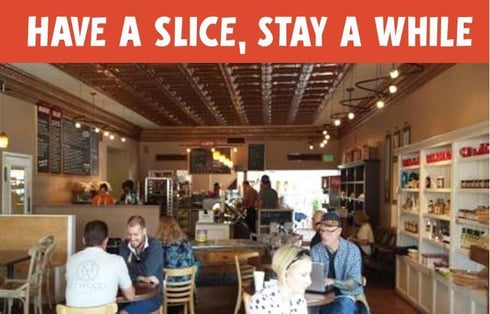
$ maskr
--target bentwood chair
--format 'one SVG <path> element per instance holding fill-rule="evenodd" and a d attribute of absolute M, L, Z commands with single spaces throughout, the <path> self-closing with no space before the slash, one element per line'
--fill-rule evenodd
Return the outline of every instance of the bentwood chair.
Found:
<path fill-rule="evenodd" d="M 43 271 L 43 275 L 41 279 L 42 281 L 39 287 L 39 297 L 42 302 L 42 288 L 44 283 L 45 288 L 47 301 L 51 310 L 52 306 L 51 287 L 52 265 L 52 257 L 56 247 L 56 241 L 53 235 L 49 235 L 40 239 L 38 242 L 48 245 L 48 248 L 45 254 L 44 259 Z"/>
<path fill-rule="evenodd" d="M 59 314 L 112 314 L 116 313 L 118 308 L 116 303 L 110 303 L 105 305 L 94 307 L 82 308 L 78 308 L 68 307 L 64 305 L 58 304 L 56 308 L 56 313 Z"/>
<path fill-rule="evenodd" d="M 13 302 L 16 299 L 21 301 L 23 305 L 23 313 L 28 314 L 31 300 L 35 302 L 34 311 L 36 313 L 42 313 L 42 303 L 39 294 L 42 281 L 43 271 L 43 266 L 44 258 L 49 247 L 46 243 L 35 243 L 30 249 L 28 253 L 30 257 L 29 268 L 28 267 L 27 279 L 6 279 L 4 284 L 0 288 L 0 297 L 7 300 L 4 304 L 4 311 L 6 306 L 8 306 L 8 314 L 11 314 Z"/>
<path fill-rule="evenodd" d="M 235 263 L 237 275 L 238 286 L 238 290 L 236 304 L 234 314 L 238 313 L 240 309 L 242 301 L 243 288 L 251 284 L 253 280 L 253 273 L 256 269 L 256 267 L 248 264 L 249 259 L 254 257 L 258 257 L 260 253 L 256 252 L 252 252 L 242 253 L 235 256 Z"/>
<path fill-rule="evenodd" d="M 244 306 L 245 314 L 249 314 L 250 309 L 251 295 L 249 293 L 245 292 L 244 291 L 242 295 L 243 301 Z"/>
<path fill-rule="evenodd" d="M 195 269 L 192 265 L 191 267 L 181 268 L 164 268 L 164 274 L 163 303 L 160 309 L 160 314 L 167 314 L 168 306 L 175 306 L 184 305 L 184 314 L 194 314 L 194 289 Z"/>

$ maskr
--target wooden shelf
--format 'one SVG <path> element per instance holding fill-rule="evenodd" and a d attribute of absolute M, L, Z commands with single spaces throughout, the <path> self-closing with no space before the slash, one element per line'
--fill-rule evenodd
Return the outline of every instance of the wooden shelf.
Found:
<path fill-rule="evenodd" d="M 470 247 L 470 259 L 487 267 L 489 266 L 489 250 L 473 245 L 471 246 Z"/>

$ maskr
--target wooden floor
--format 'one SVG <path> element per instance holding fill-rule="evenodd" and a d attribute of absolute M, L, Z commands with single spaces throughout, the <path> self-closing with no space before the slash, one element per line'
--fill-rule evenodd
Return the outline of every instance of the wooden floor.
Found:
<path fill-rule="evenodd" d="M 232 314 L 234 310 L 236 297 L 236 289 L 230 286 L 214 287 L 199 287 L 198 292 L 198 296 L 196 308 L 196 314 Z M 371 313 L 376 314 L 414 314 L 419 312 L 414 309 L 407 303 L 396 295 L 393 289 L 380 285 L 375 285 L 369 286 L 369 283 L 366 290 L 368 301 L 371 307 Z M 22 310 L 19 304 L 15 304 L 13 314 L 22 314 Z M 45 306 L 43 314 L 55 314 L 55 310 Z M 0 306 L 0 314 L 2 308 Z M 31 313 L 33 311 L 31 306 Z"/>

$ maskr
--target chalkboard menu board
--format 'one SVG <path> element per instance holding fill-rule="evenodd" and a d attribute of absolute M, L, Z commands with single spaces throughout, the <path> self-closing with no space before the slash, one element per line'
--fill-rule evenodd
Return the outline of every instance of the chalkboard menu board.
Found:
<path fill-rule="evenodd" d="M 92 130 L 91 128 L 90 137 L 90 174 L 92 175 L 96 175 L 98 174 L 99 166 L 99 145 L 100 133 L 96 133 L 93 128 Z"/>
<path fill-rule="evenodd" d="M 61 144 L 62 124 L 62 112 L 52 107 L 49 127 L 49 172 L 54 173 L 61 173 L 61 160 L 62 148 Z"/>
<path fill-rule="evenodd" d="M 51 109 L 40 105 L 38 105 L 37 110 L 37 171 L 43 173 L 49 172 L 49 132 L 50 132 L 49 128 Z"/>
<path fill-rule="evenodd" d="M 248 147 L 248 170 L 265 170 L 265 166 L 264 159 L 265 149 L 264 144 L 249 144 Z"/>
<path fill-rule="evenodd" d="M 76 128 L 74 122 L 63 118 L 62 122 L 63 130 L 62 135 L 63 145 L 63 173 L 67 174 L 82 175 L 90 175 L 90 134 L 90 129 L 87 125 L 80 128 Z"/>
<path fill-rule="evenodd" d="M 231 169 L 219 161 L 217 160 L 213 160 L 213 156 L 210 149 L 203 149 L 200 148 L 196 149 L 192 149 L 190 153 L 190 161 L 189 172 L 192 174 L 208 174 L 212 173 L 219 174 L 227 174 L 231 173 Z M 230 158 L 230 148 L 219 148 L 220 153 Z"/>

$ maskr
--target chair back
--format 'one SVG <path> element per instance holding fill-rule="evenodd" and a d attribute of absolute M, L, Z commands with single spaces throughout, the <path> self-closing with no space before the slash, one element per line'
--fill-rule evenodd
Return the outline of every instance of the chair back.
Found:
<path fill-rule="evenodd" d="M 253 273 L 256 269 L 256 267 L 248 264 L 249 259 L 255 257 L 260 257 L 259 252 L 255 251 L 253 252 L 248 252 L 235 255 L 235 263 L 237 275 L 238 289 L 237 299 L 236 301 L 234 313 L 237 314 L 241 306 L 242 300 L 243 287 L 251 284 L 253 280 Z"/>
<path fill-rule="evenodd" d="M 117 304 L 115 303 L 111 303 L 104 305 L 95 307 L 79 308 L 68 307 L 64 305 L 58 304 L 56 308 L 56 313 L 59 314 L 113 314 L 117 312 Z"/>
<path fill-rule="evenodd" d="M 244 306 L 245 314 L 249 314 L 250 309 L 251 295 L 249 293 L 245 292 L 242 293 L 244 294 L 242 294 Z"/>
<path fill-rule="evenodd" d="M 181 268 L 164 268 L 164 272 L 165 276 L 164 280 L 165 284 L 164 293 L 164 303 L 169 304 L 181 304 L 190 302 L 193 303 L 194 284 L 195 274 L 195 269 L 192 265 L 191 267 Z"/>
<path fill-rule="evenodd" d="M 45 257 L 47 254 L 49 247 L 49 245 L 45 243 L 40 243 L 38 242 L 31 247 L 29 251 L 30 261 L 27 280 L 27 284 L 29 287 L 31 294 L 35 294 L 35 290 L 39 290 L 42 282 L 42 277 L 44 273 Z"/>

